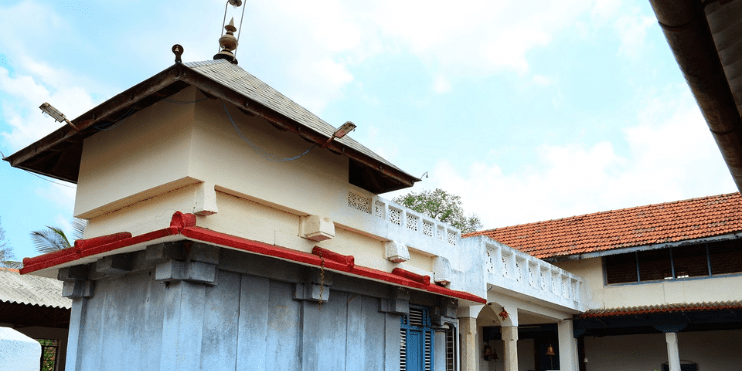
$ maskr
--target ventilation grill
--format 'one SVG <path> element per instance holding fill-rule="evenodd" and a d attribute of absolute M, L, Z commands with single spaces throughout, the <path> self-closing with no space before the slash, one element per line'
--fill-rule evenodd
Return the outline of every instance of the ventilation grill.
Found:
<path fill-rule="evenodd" d="M 416 308 L 410 308 L 409 315 L 409 325 L 413 326 L 422 327 L 424 326 L 424 313 L 422 309 Z"/>
<path fill-rule="evenodd" d="M 449 328 L 446 332 L 446 371 L 455 371 L 455 333 L 454 328 Z"/>
<path fill-rule="evenodd" d="M 431 367 L 432 362 L 431 358 L 432 350 L 432 337 L 433 331 L 426 331 L 425 333 L 424 366 L 425 371 L 432 371 L 432 365 Z"/>
<path fill-rule="evenodd" d="M 406 336 L 407 332 L 405 328 L 403 326 L 400 330 L 400 337 L 401 341 L 400 346 L 400 371 L 406 371 L 406 367 L 407 361 L 406 357 L 407 355 L 407 341 Z M 404 318 L 403 316 L 403 320 L 404 322 Z"/>

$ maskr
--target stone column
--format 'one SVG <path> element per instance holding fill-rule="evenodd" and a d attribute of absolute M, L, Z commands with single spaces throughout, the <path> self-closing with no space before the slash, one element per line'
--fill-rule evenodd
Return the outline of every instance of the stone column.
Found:
<path fill-rule="evenodd" d="M 579 371 L 577 342 L 574 337 L 573 324 L 571 320 L 558 321 L 558 333 L 559 349 L 560 371 Z"/>
<path fill-rule="evenodd" d="M 461 340 L 460 348 L 461 350 L 461 371 L 478 371 L 479 351 L 478 346 L 476 317 L 464 317 L 459 319 Z"/>
<path fill-rule="evenodd" d="M 162 339 L 150 339 L 154 341 L 161 340 L 161 352 L 160 371 L 196 370 L 200 369 L 202 336 L 205 305 L 205 297 L 206 285 L 184 281 L 176 281 L 170 283 L 165 295 L 162 335 Z"/>
<path fill-rule="evenodd" d="M 680 371 L 680 359 L 679 354 L 678 343 L 677 332 L 665 332 L 666 338 L 668 355 L 669 371 Z"/>
<path fill-rule="evenodd" d="M 518 330 L 518 326 L 501 326 L 501 332 L 504 348 L 504 371 L 518 371 L 518 354 L 517 350 Z"/>

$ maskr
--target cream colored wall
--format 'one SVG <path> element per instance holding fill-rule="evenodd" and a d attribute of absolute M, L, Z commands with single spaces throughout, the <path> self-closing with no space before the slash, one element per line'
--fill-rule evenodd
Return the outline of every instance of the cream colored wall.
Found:
<path fill-rule="evenodd" d="M 85 142 L 76 202 L 76 215 L 90 220 L 84 238 L 126 231 L 136 235 L 167 227 L 174 211 L 193 213 L 199 201 L 199 187 L 213 187 L 218 212 L 208 216 L 198 216 L 198 225 L 217 231 L 253 240 L 308 252 L 315 246 L 325 247 L 342 254 L 354 255 L 358 265 L 389 271 L 398 266 L 418 273 L 429 274 L 432 270 L 432 255 L 414 250 L 410 252 L 410 260 L 399 265 L 385 260 L 384 239 L 377 234 L 364 233 L 363 228 L 369 222 L 347 205 L 348 189 L 369 197 L 371 193 L 348 184 L 348 159 L 315 146 L 306 156 L 290 162 L 268 161 L 241 139 L 229 120 L 220 101 L 206 100 L 192 105 L 179 105 L 163 101 L 130 117 L 117 128 L 90 136 Z M 262 118 L 249 117 L 230 105 L 230 112 L 243 134 L 267 152 L 283 157 L 294 157 L 312 145 L 292 133 L 278 130 Z M 318 243 L 299 237 L 300 218 L 307 215 L 329 216 L 336 224 L 336 238 Z M 204 96 L 190 87 L 170 99 L 193 101 Z"/>
<path fill-rule="evenodd" d="M 587 371 L 606 371 L 619 369 L 626 371 L 644 371 L 661 370 L 662 364 L 668 361 L 665 334 L 646 334 L 638 335 L 595 337 L 585 337 L 585 354 L 588 359 Z M 698 364 L 698 369 L 702 371 L 717 370 L 739 370 L 742 356 L 739 350 L 739 345 L 742 341 L 742 330 L 725 331 L 691 332 L 678 334 L 678 347 L 681 361 L 690 361 Z"/>
<path fill-rule="evenodd" d="M 664 304 L 738 300 L 742 300 L 742 294 L 739 289 L 742 285 L 742 276 L 723 276 L 708 278 L 681 279 L 633 284 L 611 285 L 604 285 L 602 257 L 588 259 L 564 261 L 555 263 L 559 267 L 584 278 L 587 289 L 590 309 L 629 307 Z"/>
<path fill-rule="evenodd" d="M 304 215 L 314 214 L 327 216 L 347 202 L 348 176 L 348 157 L 333 154 L 328 150 L 315 147 L 306 155 L 295 160 L 280 162 L 267 160 L 242 140 L 227 117 L 221 102 L 209 100 L 198 105 L 193 130 L 193 140 L 190 152 L 189 175 L 198 179 L 203 179 L 236 193 Z M 233 107 L 227 107 L 244 136 L 269 153 L 284 158 L 297 156 L 313 145 L 293 133 L 277 129 L 262 118 L 249 117 Z"/>
<path fill-rule="evenodd" d="M 188 176 L 188 160 L 191 137 L 190 127 L 194 117 L 194 105 L 179 105 L 162 101 L 129 117 L 114 129 L 100 132 L 85 139 L 79 173 L 74 215 L 86 219 L 101 215 L 150 197 L 163 191 L 151 192 L 152 188 L 170 184 L 174 189 L 183 186 L 182 180 Z M 170 98 L 181 100 L 193 100 L 195 96 L 195 89 L 188 89 Z"/>

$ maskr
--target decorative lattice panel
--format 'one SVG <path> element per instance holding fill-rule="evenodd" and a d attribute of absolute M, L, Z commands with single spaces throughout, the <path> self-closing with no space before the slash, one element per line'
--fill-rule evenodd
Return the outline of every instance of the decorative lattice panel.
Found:
<path fill-rule="evenodd" d="M 485 260 L 486 268 L 488 273 L 494 273 L 495 271 L 495 253 L 494 249 L 488 246 L 486 249 L 486 262 Z"/>
<path fill-rule="evenodd" d="M 503 256 L 501 257 L 502 265 L 502 274 L 504 277 L 508 277 L 509 275 L 509 271 L 507 262 L 505 256 Z"/>
<path fill-rule="evenodd" d="M 423 234 L 433 237 L 434 224 L 430 222 L 424 221 L 423 222 Z"/>
<path fill-rule="evenodd" d="M 445 232 L 446 234 L 444 227 L 441 226 L 437 228 L 437 236 L 439 240 L 443 241 L 445 238 Z"/>
<path fill-rule="evenodd" d="M 418 229 L 418 225 L 419 217 L 410 214 L 406 214 L 406 228 L 415 231 L 419 230 Z"/>
<path fill-rule="evenodd" d="M 540 270 L 540 286 L 542 290 L 546 290 L 546 275 L 544 270 Z"/>
<path fill-rule="evenodd" d="M 518 281 L 522 281 L 523 276 L 520 262 L 516 260 L 515 265 L 515 269 L 517 273 L 516 280 Z"/>
<path fill-rule="evenodd" d="M 384 219 L 384 208 L 385 204 L 384 203 L 377 200 L 374 204 L 374 215 L 380 219 Z"/>
<path fill-rule="evenodd" d="M 535 267 L 529 264 L 528 267 L 528 275 L 529 285 L 531 286 L 535 286 L 535 275 L 534 273 Z"/>
<path fill-rule="evenodd" d="M 348 206 L 353 208 L 371 214 L 371 198 L 365 197 L 354 192 L 348 192 Z"/>
<path fill-rule="evenodd" d="M 456 233 L 452 231 L 447 231 L 447 242 L 452 245 L 456 245 Z"/>
<path fill-rule="evenodd" d="M 389 221 L 394 224 L 401 226 L 402 224 L 402 211 L 398 209 L 391 207 L 390 206 L 388 210 L 389 214 Z"/>

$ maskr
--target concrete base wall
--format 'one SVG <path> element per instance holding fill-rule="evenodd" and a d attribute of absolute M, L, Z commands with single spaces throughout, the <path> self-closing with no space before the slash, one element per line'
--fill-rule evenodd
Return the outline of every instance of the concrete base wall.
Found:
<path fill-rule="evenodd" d="M 166 283 L 155 280 L 155 271 L 150 269 L 127 274 L 95 279 L 94 296 L 75 300 L 70 330 L 79 329 L 77 346 L 70 346 L 68 365 L 74 363 L 82 370 L 236 370 L 399 370 L 401 315 L 388 311 L 389 305 L 381 305 L 395 296 L 397 288 L 356 278 L 327 273 L 328 285 L 323 293 L 328 300 L 320 306 L 297 288 L 302 284 L 310 284 L 314 269 L 254 255 L 222 250 L 216 285 L 177 281 Z M 413 293 L 410 302 L 430 306 L 440 303 L 439 297 L 422 293 Z"/>
<path fill-rule="evenodd" d="M 661 370 L 662 364 L 668 361 L 667 348 L 664 334 L 647 334 L 643 335 L 612 336 L 608 337 L 585 337 L 585 354 L 588 359 L 587 371 L 606 371 L 619 369 L 623 371 L 644 371 Z M 739 348 L 742 343 L 742 330 L 732 330 L 728 331 L 718 331 L 683 333 L 678 334 L 679 351 L 681 361 L 697 362 L 699 371 L 724 370 L 738 370 L 742 361 L 742 353 Z"/>

